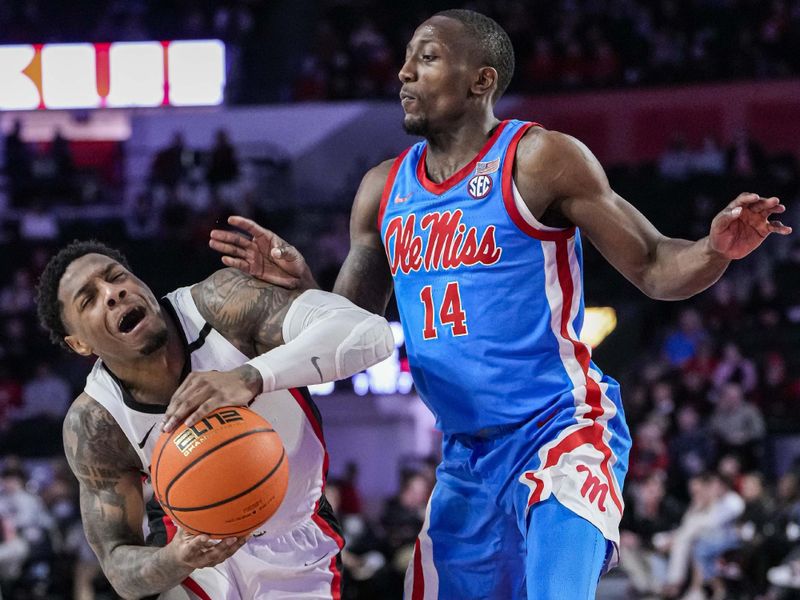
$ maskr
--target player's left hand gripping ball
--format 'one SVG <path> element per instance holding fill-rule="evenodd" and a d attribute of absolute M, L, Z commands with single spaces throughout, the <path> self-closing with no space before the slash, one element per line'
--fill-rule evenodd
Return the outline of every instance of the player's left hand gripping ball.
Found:
<path fill-rule="evenodd" d="M 223 406 L 245 406 L 262 391 L 263 383 L 260 373 L 250 365 L 242 365 L 241 367 L 228 371 L 191 372 L 172 396 L 164 418 L 163 431 L 170 432 L 180 423 L 185 422 L 187 426 L 191 426 L 214 410 Z"/>

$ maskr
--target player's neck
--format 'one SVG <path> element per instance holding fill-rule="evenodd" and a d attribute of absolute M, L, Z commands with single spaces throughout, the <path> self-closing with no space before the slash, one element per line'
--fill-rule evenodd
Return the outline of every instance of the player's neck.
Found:
<path fill-rule="evenodd" d="M 432 133 L 426 138 L 428 145 L 425 165 L 428 177 L 433 181 L 438 182 L 444 181 L 468 164 L 484 146 L 500 122 L 492 113 L 486 113 L 477 118 L 473 115 L 466 115 L 461 121 L 438 132 Z"/>
<path fill-rule="evenodd" d="M 122 364 L 106 360 L 106 365 L 123 384 L 136 401 L 146 404 L 167 404 L 173 394 L 180 384 L 186 358 L 184 350 L 184 341 L 171 318 L 166 320 L 167 328 L 167 342 L 163 347 L 147 356 L 143 356 L 135 361 L 128 361 Z"/>

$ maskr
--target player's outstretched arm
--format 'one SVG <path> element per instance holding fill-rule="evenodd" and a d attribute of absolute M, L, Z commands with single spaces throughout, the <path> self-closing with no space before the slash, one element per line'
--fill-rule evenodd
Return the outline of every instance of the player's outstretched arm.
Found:
<path fill-rule="evenodd" d="M 515 180 L 534 215 L 554 214 L 579 227 L 610 263 L 649 297 L 666 300 L 683 299 L 700 292 L 718 280 L 731 260 L 741 258 L 756 249 L 770 233 L 787 234 L 792 230 L 776 221 L 770 221 L 769 217 L 786 209 L 776 198 L 763 198 L 755 194 L 741 194 L 716 216 L 711 225 L 709 235 L 697 241 L 669 238 L 660 233 L 639 211 L 612 190 L 602 167 L 585 145 L 571 137 L 557 132 L 532 130 L 520 144 L 516 162 Z"/>
<path fill-rule="evenodd" d="M 163 430 L 171 431 L 176 424 L 185 421 L 190 426 L 218 407 L 229 405 L 246 405 L 257 394 L 336 380 L 353 375 L 386 358 L 394 349 L 393 335 L 385 319 L 356 306 L 341 296 L 319 290 L 288 290 L 251 277 L 236 269 L 222 269 L 192 288 L 192 295 L 202 317 L 251 360 L 232 371 L 191 372 L 174 394 L 166 411 Z"/>
<path fill-rule="evenodd" d="M 145 547 L 141 524 L 145 512 L 137 457 L 124 434 L 108 412 L 84 393 L 72 405 L 66 416 L 63 428 L 64 448 L 69 465 L 79 482 L 81 516 L 87 539 L 99 559 L 104 572 L 118 594 L 125 598 L 139 598 L 160 593 L 179 585 L 194 569 L 219 563 L 235 552 L 245 540 L 232 538 L 216 545 L 203 536 L 192 536 L 182 531 L 164 548 Z"/>

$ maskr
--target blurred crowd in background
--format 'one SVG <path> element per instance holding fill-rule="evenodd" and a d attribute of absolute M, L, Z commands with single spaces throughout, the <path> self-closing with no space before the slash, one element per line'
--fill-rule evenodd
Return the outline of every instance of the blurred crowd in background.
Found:
<path fill-rule="evenodd" d="M 715 287 L 684 303 L 659 303 L 648 300 L 630 286 L 589 246 L 585 255 L 587 304 L 619 307 L 620 327 L 596 352 L 600 366 L 622 382 L 625 410 L 634 437 L 621 542 L 621 568 L 632 598 L 695 598 L 783 600 L 800 596 L 800 357 L 800 244 L 796 235 L 771 240 L 754 256 L 732 267 Z M 5 137 L 5 211 L 0 213 L 0 457 L 0 590 L 3 598 L 114 598 L 80 529 L 75 482 L 61 456 L 60 425 L 68 405 L 80 390 L 91 362 L 53 347 L 35 322 L 35 283 L 53 251 L 75 237 L 96 237 L 121 248 L 158 294 L 200 279 L 220 264 L 206 246 L 208 231 L 233 213 L 248 215 L 276 229 L 303 250 L 322 287 L 330 289 L 348 248 L 348 206 L 267 207 L 259 200 L 252 169 L 222 129 L 211 147 L 189 148 L 178 130 L 171 144 L 150 157 L 149 170 L 135 182 L 123 181 L 122 148 L 114 144 L 88 162 L 61 135 L 46 143 L 28 144 L 16 127 Z M 497 18 L 508 29 L 518 53 L 513 92 L 736 79 L 776 78 L 800 74 L 800 0 L 540 0 L 467 3 Z M 742 190 L 780 196 L 788 208 L 785 222 L 800 232 L 800 167 L 794 154 L 777 154 L 742 133 L 734 139 L 707 139 L 697 147 L 688 146 L 679 129 L 656 163 L 607 168 L 612 185 L 668 235 L 696 239 L 707 234 L 712 217 Z M 0 43 L 218 37 L 227 41 L 236 82 L 268 69 L 258 54 L 283 2 L 257 0 L 156 2 L 0 1 Z M 372 0 L 327 0 L 315 6 L 308 35 L 289 50 L 291 73 L 266 92 L 233 87 L 233 101 L 391 97 L 397 92 L 396 73 L 413 27 L 440 4 L 413 0 L 394 7 Z M 436 456 L 420 456 L 403 463 L 396 493 L 377 510 L 367 510 L 361 498 L 357 465 L 331 475 L 327 492 L 345 527 L 346 600 L 400 598 L 402 578 L 435 480 Z M 117 205 L 128 197 L 124 212 L 71 214 L 69 207 Z M 95 14 L 90 25 L 76 15 Z"/>
<path fill-rule="evenodd" d="M 240 0 L 184 0 L 169 2 L 80 0 L 66 4 L 52 0 L 0 1 L 0 43 L 90 42 L 212 38 L 223 39 L 228 50 L 229 100 L 245 102 L 395 97 L 398 91 L 397 70 L 415 26 L 438 9 L 453 8 L 453 2 L 412 0 L 397 4 L 374 0 L 327 0 L 295 6 L 290 1 Z M 517 53 L 517 75 L 510 92 L 646 85 L 701 81 L 780 78 L 800 74 L 800 0 L 535 0 L 474 0 L 463 5 L 494 17 L 509 33 Z M 303 29 L 285 34 L 287 15 L 302 21 Z"/>
<path fill-rule="evenodd" d="M 586 259 L 587 304 L 634 305 L 628 326 L 637 330 L 619 371 L 597 360 L 622 381 L 626 414 L 635 439 L 626 489 L 627 507 L 623 527 L 621 572 L 626 574 L 634 597 L 675 598 L 704 589 L 720 598 L 783 598 L 800 586 L 800 463 L 791 460 L 800 450 L 792 435 L 800 429 L 800 363 L 794 350 L 800 342 L 800 242 L 790 239 L 770 239 L 759 254 L 734 267 L 711 290 L 681 304 L 652 302 L 620 282 L 600 256 L 588 249 Z M 97 221 L 60 221 L 54 209 L 63 198 L 45 191 L 36 195 L 50 198 L 47 211 L 21 202 L 22 218 L 5 220 L 0 287 L 0 454 L 22 458 L 5 461 L 0 507 L 4 528 L 0 576 L 9 597 L 68 597 L 73 584 L 89 599 L 89 583 L 100 574 L 80 532 L 74 482 L 60 457 L 60 423 L 69 403 L 80 389 L 90 362 L 54 348 L 37 327 L 34 314 L 34 286 L 42 268 L 59 243 L 90 233 L 127 251 L 133 264 L 156 277 L 156 291 L 201 278 L 218 264 L 206 245 L 208 230 L 231 213 L 243 211 L 263 221 L 272 217 L 259 212 L 258 203 L 242 204 L 243 168 L 234 144 L 220 131 L 212 148 L 188 148 L 177 131 L 171 144 L 152 156 L 147 182 L 123 216 Z M 780 195 L 788 207 L 787 223 L 797 220 L 799 168 L 793 156 L 773 155 L 745 137 L 721 145 L 710 139 L 697 148 L 686 147 L 678 133 L 656 163 L 608 169 L 613 186 L 669 234 L 695 239 L 706 234 L 712 216 L 742 188 Z M 397 493 L 379 514 L 365 514 L 359 501 L 357 468 L 333 474 L 329 491 L 347 530 L 345 565 L 350 577 L 349 598 L 399 598 L 400 583 L 434 480 L 435 457 L 422 457 L 404 467 Z M 282 219 L 281 233 L 290 240 L 299 239 L 323 287 L 330 288 L 348 247 L 345 205 L 315 221 L 312 211 Z M 30 153 L 11 133 L 7 138 L 7 171 L 10 189 L 17 189 L 18 158 Z M 49 190 L 37 177 L 24 169 L 26 188 Z M 65 555 L 73 559 L 71 572 L 63 569 Z M 65 154 L 55 164 L 70 164 Z"/>

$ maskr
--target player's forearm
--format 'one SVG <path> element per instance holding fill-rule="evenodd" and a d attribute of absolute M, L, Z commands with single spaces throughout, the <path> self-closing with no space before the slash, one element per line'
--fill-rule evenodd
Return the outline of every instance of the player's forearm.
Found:
<path fill-rule="evenodd" d="M 710 287 L 722 276 L 730 261 L 711 248 L 708 236 L 695 242 L 680 239 L 664 238 L 657 243 L 653 258 L 642 279 L 640 287 L 650 297 L 661 300 L 681 300 L 692 296 Z"/>
<path fill-rule="evenodd" d="M 384 318 L 358 307 L 339 295 L 317 290 L 307 290 L 293 302 L 283 322 L 284 344 L 248 361 L 247 365 L 254 367 L 262 376 L 263 386 L 258 392 L 317 384 L 349 377 L 387 358 L 395 348 L 391 329 Z"/>
<path fill-rule="evenodd" d="M 143 546 L 123 545 L 115 548 L 103 563 L 104 572 L 117 593 L 125 599 L 136 599 L 159 594 L 179 585 L 195 569 L 179 562 L 172 557 L 168 546 L 160 548 Z"/>

